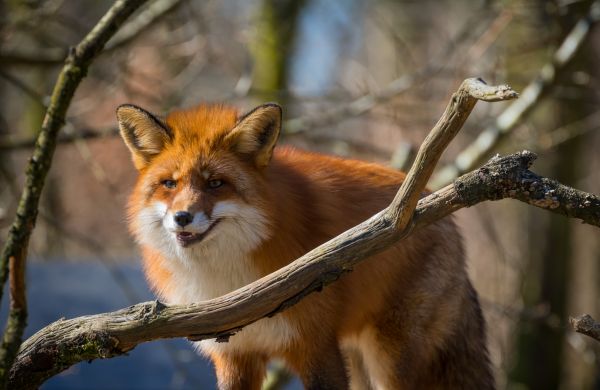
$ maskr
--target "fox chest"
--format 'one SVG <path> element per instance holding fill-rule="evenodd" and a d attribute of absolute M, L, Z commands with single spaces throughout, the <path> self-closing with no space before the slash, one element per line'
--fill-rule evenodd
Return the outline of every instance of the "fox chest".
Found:
<path fill-rule="evenodd" d="M 171 276 L 163 298 L 174 304 L 183 304 L 203 301 L 219 297 L 255 281 L 261 276 L 251 264 L 251 259 L 239 256 L 223 256 L 216 258 L 211 257 L 203 261 L 183 262 L 176 261 L 168 266 Z M 280 314 L 270 318 L 265 318 L 245 327 L 230 338 L 228 342 L 217 342 L 213 340 L 205 340 L 195 343 L 203 353 L 209 354 L 213 352 L 242 351 L 256 351 L 273 352 L 289 346 L 297 337 L 296 327 Z"/>

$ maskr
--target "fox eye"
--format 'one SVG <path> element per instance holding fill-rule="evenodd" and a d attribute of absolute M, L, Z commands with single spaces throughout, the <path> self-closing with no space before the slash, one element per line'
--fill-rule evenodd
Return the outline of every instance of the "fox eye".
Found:
<path fill-rule="evenodd" d="M 164 179 L 161 183 L 165 188 L 172 189 L 176 188 L 177 183 L 175 180 L 167 179 L 165 181 Z"/>
<path fill-rule="evenodd" d="M 208 183 L 209 188 L 217 188 L 223 185 L 223 181 L 218 179 L 211 179 L 213 180 L 209 180 Z"/>

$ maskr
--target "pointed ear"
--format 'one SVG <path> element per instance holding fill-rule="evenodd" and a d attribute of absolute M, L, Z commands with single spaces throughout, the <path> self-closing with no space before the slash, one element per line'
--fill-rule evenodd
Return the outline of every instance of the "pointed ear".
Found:
<path fill-rule="evenodd" d="M 138 170 L 144 168 L 157 155 L 163 150 L 164 146 L 172 140 L 172 134 L 168 127 L 153 115 L 147 111 L 134 105 L 125 104 L 118 107 L 116 112 L 119 124 L 120 133 L 125 143 L 131 151 L 134 164 Z"/>
<path fill-rule="evenodd" d="M 282 110 L 279 105 L 272 103 L 268 103 L 257 107 L 239 119 L 238 123 L 229 134 L 225 137 L 225 141 L 231 146 L 232 150 L 237 153 L 249 156 L 253 159 L 257 167 L 265 167 L 269 162 L 280 132 L 282 117 Z"/>

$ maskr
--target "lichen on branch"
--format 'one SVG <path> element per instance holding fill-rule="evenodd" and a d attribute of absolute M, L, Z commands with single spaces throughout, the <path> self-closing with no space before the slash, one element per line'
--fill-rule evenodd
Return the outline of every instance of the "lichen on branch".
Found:
<path fill-rule="evenodd" d="M 82 359 L 104 358 L 123 354 L 143 342 L 161 338 L 186 337 L 195 340 L 214 338 L 227 339 L 245 326 L 262 318 L 274 315 L 298 302 L 306 296 L 334 282 L 345 273 L 350 272 L 361 261 L 410 235 L 413 231 L 433 223 L 459 209 L 484 201 L 511 197 L 551 211 L 566 214 L 567 205 L 579 205 L 578 209 L 569 208 L 569 215 L 599 226 L 597 217 L 599 200 L 597 196 L 580 192 L 534 174 L 528 169 L 535 158 L 534 153 L 524 152 L 501 158 L 493 159 L 481 168 L 459 178 L 452 184 L 419 200 L 429 176 L 440 155 L 467 118 L 478 98 L 493 101 L 506 94 L 503 98 L 513 98 L 517 95 L 506 87 L 487 86 L 478 79 L 467 79 L 453 96 L 445 113 L 421 147 L 414 165 L 392 204 L 385 210 L 318 247 L 286 266 L 265 277 L 222 297 L 195 304 L 166 306 L 158 302 L 141 303 L 116 312 L 59 321 L 39 331 L 24 343 L 10 374 L 11 386 L 25 389 L 38 387 L 44 380 Z M 548 207 L 542 200 L 549 195 L 557 197 L 558 207 Z M 530 187 L 539 185 L 540 191 L 531 191 Z M 588 202 L 577 201 L 583 196 Z"/>
<path fill-rule="evenodd" d="M 90 32 L 86 35 L 80 43 L 71 50 L 55 85 L 51 97 L 34 149 L 26 170 L 25 185 L 18 206 L 15 218 L 11 226 L 0 260 L 0 300 L 3 289 L 10 272 L 10 312 L 0 348 L 0 388 L 6 388 L 7 375 L 17 353 L 27 321 L 27 308 L 24 277 L 28 243 L 37 219 L 39 201 L 52 160 L 56 144 L 57 136 L 65 121 L 65 116 L 76 89 L 86 74 L 91 63 L 122 24 L 145 0 L 117 0 Z"/>

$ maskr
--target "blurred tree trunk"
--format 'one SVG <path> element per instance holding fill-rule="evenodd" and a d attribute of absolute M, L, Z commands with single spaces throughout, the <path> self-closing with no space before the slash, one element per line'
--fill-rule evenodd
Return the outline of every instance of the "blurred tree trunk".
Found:
<path fill-rule="evenodd" d="M 517 382 L 529 389 L 558 389 L 564 381 L 567 365 L 564 360 L 565 332 L 565 324 L 567 319 L 568 287 L 571 281 L 570 266 L 573 254 L 572 232 L 572 222 L 550 214 L 543 215 L 532 210 L 528 210 L 530 220 L 538 226 L 540 217 L 546 219 L 545 228 L 531 230 L 528 271 L 523 276 L 523 302 L 525 307 L 543 307 L 549 312 L 545 320 L 520 324 L 517 332 L 516 365 L 511 373 L 512 381 Z M 560 103 L 554 103 L 546 111 L 551 120 L 544 120 L 543 127 L 548 123 L 569 124 L 591 113 L 590 97 L 586 95 L 584 88 L 573 84 L 572 70 L 578 68 L 588 60 L 587 51 L 584 47 L 569 67 L 557 81 L 559 87 L 554 90 Z M 564 183 L 574 183 L 580 174 L 578 163 L 581 152 L 581 138 L 576 137 L 561 144 L 555 149 L 548 175 Z M 562 41 L 568 32 L 589 6 L 590 0 L 569 7 L 561 6 L 553 1 L 541 0 L 539 6 L 547 25 L 555 25 L 560 33 L 556 35 L 556 44 Z M 548 15 L 550 10 L 556 15 Z M 569 9 L 567 12 L 556 11 Z"/>
<path fill-rule="evenodd" d="M 7 23 L 7 19 L 8 17 L 5 2 L 5 0 L 0 0 L 0 33 L 3 33 L 4 31 L 5 24 Z"/>
<path fill-rule="evenodd" d="M 0 233 L 4 233 L 2 229 L 6 220 L 6 215 L 8 215 L 8 209 L 11 197 L 9 183 L 6 183 L 6 174 L 8 167 L 6 154 L 0 154 L 0 181 Z M 4 35 L 4 29 L 7 22 L 7 16 L 5 0 L 0 0 L 0 45 L 3 40 L 1 39 Z M 0 111 L 0 138 L 8 134 L 8 123 Z M 4 83 L 0 80 L 0 101 L 6 101 L 5 91 L 3 87 Z M 4 234 L 0 234 L 0 245 L 4 245 Z"/>
<path fill-rule="evenodd" d="M 277 102 L 284 107 L 285 115 L 290 117 L 291 101 L 288 88 L 291 57 L 295 48 L 297 28 L 302 9 L 307 2 L 306 0 L 262 0 L 258 7 L 256 14 L 256 32 L 250 48 L 253 59 L 252 82 L 251 91 L 261 104 L 268 101 Z M 262 389 L 281 389 L 293 378 L 282 364 L 276 363 L 270 370 Z"/>
<path fill-rule="evenodd" d="M 548 237 L 548 243 L 564 240 L 569 246 L 569 251 L 564 259 L 564 274 L 556 273 L 555 280 L 561 278 L 566 287 L 564 309 L 560 316 L 561 324 L 566 324 L 570 315 L 578 315 L 584 310 L 597 315 L 598 283 L 589 264 L 596 262 L 592 254 L 598 250 L 597 244 L 598 236 L 596 231 L 589 232 L 585 227 L 574 223 L 570 220 L 562 222 L 562 226 L 566 227 L 565 232 L 561 232 L 559 226 L 561 220 L 551 217 L 551 223 L 556 225 L 556 232 Z M 598 96 L 593 90 L 593 85 L 589 82 L 599 75 L 594 74 L 599 65 L 597 56 L 592 55 L 598 42 L 590 38 L 579 51 L 578 55 L 559 81 L 564 93 L 563 103 L 557 112 L 561 123 L 572 123 L 598 110 Z M 572 334 L 563 334 L 562 369 L 561 387 L 565 389 L 578 388 L 589 389 L 593 388 L 600 389 L 600 382 L 595 382 L 600 372 L 600 358 L 598 354 L 592 356 L 586 345 L 597 345 L 585 339 L 581 345 L 565 342 L 581 336 Z M 594 133 L 590 132 L 582 136 L 575 137 L 559 146 L 555 151 L 557 159 L 553 173 L 557 180 L 574 184 L 589 175 L 594 175 L 592 165 L 598 148 L 589 148 L 588 144 L 593 141 Z M 584 16 L 592 1 L 585 0 L 568 8 L 570 12 L 558 18 L 561 34 L 565 35 L 578 19 Z M 550 278 L 544 289 L 551 291 L 555 288 Z M 572 332 L 568 326 L 562 326 L 566 333 Z"/>
<path fill-rule="evenodd" d="M 47 179 L 40 203 L 40 211 L 46 216 L 60 224 L 61 217 L 60 174 L 51 171 Z M 62 234 L 57 228 L 43 219 L 41 219 L 41 223 L 37 230 L 38 237 L 42 240 L 38 244 L 38 249 L 45 255 L 57 256 L 63 254 L 64 247 L 63 246 L 64 242 Z M 26 97 L 24 100 L 25 106 L 23 122 L 23 128 L 29 137 L 37 137 L 37 132 L 41 129 L 46 109 L 39 101 L 35 101 Z M 48 89 L 48 77 L 42 69 L 36 68 L 30 72 L 29 82 L 42 97 Z"/>
<path fill-rule="evenodd" d="M 32 93 L 26 93 L 16 85 L 10 85 L 9 90 L 4 91 L 0 90 L 0 101 L 7 99 L 14 99 L 18 102 L 6 105 L 10 107 L 18 106 L 22 108 L 17 126 L 12 129 L 4 128 L 4 118 L 0 117 L 0 132 L 13 133 L 19 128 L 21 138 L 35 138 L 42 124 L 46 109 L 42 100 L 48 90 L 48 75 L 45 69 L 40 67 L 27 69 L 7 66 L 3 71 L 17 79 L 29 88 Z M 31 18 L 38 4 L 34 2 L 29 2 L 16 0 L 0 1 L 0 36 L 15 34 L 15 25 Z M 34 248 L 44 254 L 62 254 L 64 240 L 60 232 L 54 227 L 49 224 L 41 222 L 37 230 Z M 59 221 L 61 213 L 60 200 L 60 189 L 56 184 L 60 179 L 59 175 L 50 176 L 42 195 L 40 211 L 54 220 Z M 3 204 L 16 204 L 21 190 L 14 182 L 19 173 L 14 171 L 12 156 L 8 154 L 0 158 L 1 169 L 0 184 L 4 186 L 9 194 L 3 194 L 11 200 Z M 15 210 L 2 210 L 10 215 Z"/>
<path fill-rule="evenodd" d="M 262 0 L 257 11 L 256 35 L 252 44 L 251 51 L 254 58 L 252 88 L 258 98 L 263 101 L 278 101 L 285 106 L 288 96 L 287 89 L 290 57 L 294 51 L 298 21 L 302 9 L 306 3 L 306 0 Z"/>

